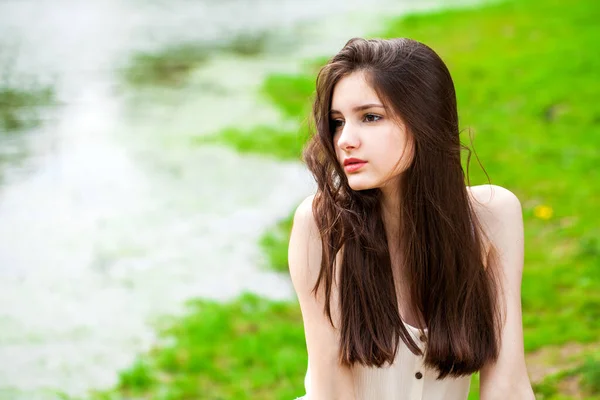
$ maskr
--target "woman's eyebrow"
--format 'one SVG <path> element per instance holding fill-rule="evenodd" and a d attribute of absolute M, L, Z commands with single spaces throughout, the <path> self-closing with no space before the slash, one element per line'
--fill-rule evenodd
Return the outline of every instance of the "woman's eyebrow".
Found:
<path fill-rule="evenodd" d="M 368 104 L 357 106 L 352 109 L 353 112 L 357 112 L 365 110 L 371 108 L 385 108 L 383 105 L 375 103 L 371 103 L 369 104 Z M 333 113 L 342 114 L 340 111 L 334 109 L 330 109 L 330 114 L 335 114 Z"/>

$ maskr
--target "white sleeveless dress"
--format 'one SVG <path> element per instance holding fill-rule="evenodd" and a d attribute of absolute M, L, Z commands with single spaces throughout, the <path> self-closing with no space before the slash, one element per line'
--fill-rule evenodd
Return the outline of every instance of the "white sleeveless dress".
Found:
<path fill-rule="evenodd" d="M 393 364 L 379 368 L 356 365 L 352 370 L 356 400 L 467 400 L 470 386 L 470 377 L 452 378 L 446 378 L 442 380 L 436 380 L 437 373 L 424 367 L 423 362 L 423 357 L 414 355 L 400 339 L 397 355 Z M 410 334 L 422 350 L 426 350 L 426 330 L 422 333 L 418 328 L 405 324 Z M 310 367 L 308 367 L 304 382 L 306 395 L 299 399 L 310 400 Z"/>

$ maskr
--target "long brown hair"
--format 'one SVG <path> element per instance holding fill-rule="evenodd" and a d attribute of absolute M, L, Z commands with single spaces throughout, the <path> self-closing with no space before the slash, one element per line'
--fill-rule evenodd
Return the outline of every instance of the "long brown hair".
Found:
<path fill-rule="evenodd" d="M 340 362 L 351 367 L 354 363 L 379 367 L 394 360 L 400 339 L 416 355 L 423 355 L 403 323 L 398 306 L 389 250 L 394 245 L 403 252 L 403 275 L 409 289 L 409 307 L 428 331 L 427 346 L 424 356 L 425 365 L 439 371 L 438 378 L 467 375 L 479 370 L 489 361 L 497 360 L 503 308 L 498 304 L 500 287 L 496 269 L 484 260 L 483 231 L 469 200 L 461 160 L 461 149 L 470 150 L 460 143 L 456 97 L 453 83 L 446 65 L 431 48 L 414 40 L 403 38 L 387 40 L 353 38 L 319 71 L 313 113 L 316 131 L 305 148 L 304 158 L 318 185 L 313 210 L 323 243 L 321 270 L 312 293 L 325 286 L 325 312 L 333 326 L 331 307 L 332 286 L 339 266 L 340 346 Z M 340 79 L 356 71 L 365 72 L 368 81 L 385 105 L 404 121 L 414 142 L 414 156 L 411 165 L 402 174 L 399 193 L 401 234 L 397 242 L 388 243 L 381 211 L 381 192 L 378 188 L 354 192 L 349 186 L 346 177 L 337 160 L 333 140 L 330 112 L 333 88 Z M 342 265 L 336 266 L 336 255 L 342 249 Z M 489 260 L 496 253 L 491 250 Z"/>

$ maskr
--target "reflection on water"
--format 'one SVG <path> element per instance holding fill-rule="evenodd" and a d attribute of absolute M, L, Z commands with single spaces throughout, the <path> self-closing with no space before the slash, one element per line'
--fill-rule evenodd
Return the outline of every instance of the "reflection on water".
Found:
<path fill-rule="evenodd" d="M 302 58 L 335 51 L 351 36 L 363 34 L 384 13 L 418 6 L 383 0 L 369 2 L 369 19 L 363 16 L 366 2 L 333 0 L 306 2 L 287 0 L 172 1 L 110 0 L 81 2 L 73 0 L 5 0 L 0 3 L 0 46 L 8 40 L 19 45 L 19 57 L 13 61 L 16 69 L 55 83 L 58 98 L 62 103 L 53 120 L 32 137 L 28 174 L 17 168 L 6 170 L 7 180 L 0 189 L 0 361 L 0 398 L 33 398 L 50 388 L 77 395 L 89 388 L 114 384 L 117 370 L 130 364 L 135 353 L 146 347 L 153 338 L 149 323 L 158 315 L 177 312 L 183 300 L 196 296 L 228 299 L 246 289 L 279 299 L 293 295 L 286 277 L 258 269 L 263 260 L 256 242 L 265 229 L 287 214 L 314 186 L 302 165 L 239 155 L 226 149 L 189 146 L 190 138 L 231 125 L 276 124 L 279 118 L 275 111 L 257 101 L 257 88 L 268 72 L 294 70 Z M 130 90 L 122 84 L 120 69 L 137 51 L 154 51 L 168 45 L 197 41 L 216 43 L 249 32 L 275 32 L 283 42 L 295 47 L 271 51 L 254 58 L 241 58 L 229 53 L 215 53 L 201 69 L 192 73 L 186 88 Z M 419 8 L 434 6 L 420 2 Z"/>

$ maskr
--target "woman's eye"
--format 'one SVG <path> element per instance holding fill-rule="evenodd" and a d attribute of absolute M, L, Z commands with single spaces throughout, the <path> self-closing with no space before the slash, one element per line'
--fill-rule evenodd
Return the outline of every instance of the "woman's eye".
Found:
<path fill-rule="evenodd" d="M 373 114 L 367 114 L 364 116 L 364 120 L 367 122 L 375 122 L 381 119 L 381 116 Z"/>
<path fill-rule="evenodd" d="M 344 125 L 344 121 L 340 119 L 336 119 L 331 121 L 331 127 L 335 130 L 342 127 Z"/>

